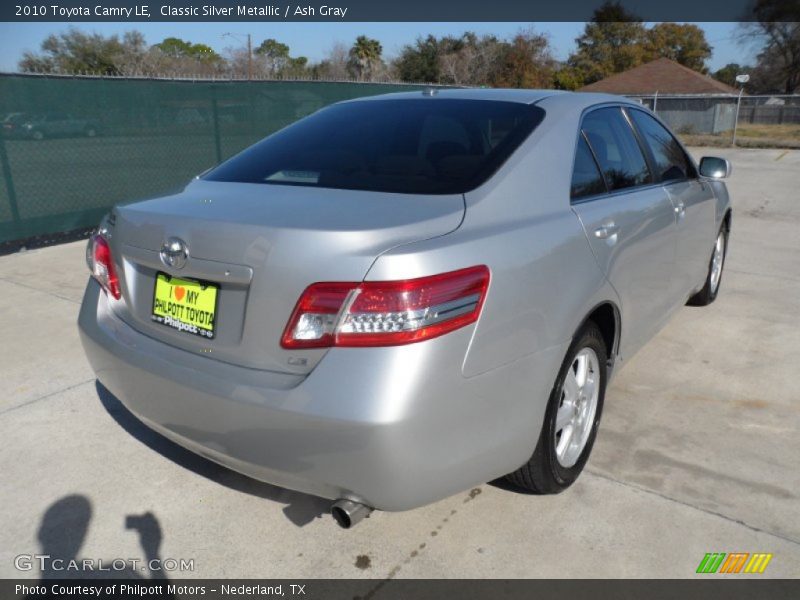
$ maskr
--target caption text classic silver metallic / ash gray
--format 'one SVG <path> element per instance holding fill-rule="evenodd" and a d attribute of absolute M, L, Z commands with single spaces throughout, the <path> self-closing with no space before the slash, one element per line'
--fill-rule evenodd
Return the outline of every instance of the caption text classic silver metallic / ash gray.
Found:
<path fill-rule="evenodd" d="M 708 305 L 718 293 L 732 213 L 724 179 L 732 169 L 724 159 L 706 158 L 697 166 L 660 120 L 638 104 L 615 96 L 523 90 L 427 90 L 348 101 L 328 107 L 274 134 L 192 181 L 182 193 L 114 208 L 88 245 L 87 259 L 92 273 L 78 318 L 84 347 L 100 382 L 146 424 L 186 448 L 254 478 L 335 500 L 332 513 L 343 527 L 353 525 L 373 509 L 411 509 L 505 474 L 513 484 L 543 494 L 566 489 L 584 468 L 596 436 L 609 378 L 685 304 Z"/>

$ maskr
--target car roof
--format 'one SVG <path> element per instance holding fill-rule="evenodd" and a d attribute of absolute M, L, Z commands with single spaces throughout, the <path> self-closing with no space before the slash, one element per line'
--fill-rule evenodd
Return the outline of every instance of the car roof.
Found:
<path fill-rule="evenodd" d="M 394 100 L 429 98 L 457 99 L 466 100 L 483 100 L 503 102 L 513 102 L 527 104 L 534 104 L 546 99 L 548 104 L 563 101 L 571 105 L 587 107 L 598 104 L 612 102 L 631 104 L 638 104 L 623 96 L 599 93 L 579 93 L 556 90 L 528 89 L 470 88 L 449 88 L 431 87 L 423 90 L 390 93 L 353 99 L 346 102 Z"/>

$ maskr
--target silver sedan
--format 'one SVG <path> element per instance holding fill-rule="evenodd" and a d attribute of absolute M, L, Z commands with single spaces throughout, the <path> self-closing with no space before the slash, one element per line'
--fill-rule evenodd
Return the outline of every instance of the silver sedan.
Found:
<path fill-rule="evenodd" d="M 731 222 L 730 201 L 722 179 L 731 171 L 727 160 L 709 157 L 696 164 L 664 124 L 643 106 L 615 96 L 524 90 L 431 90 L 374 97 L 332 105 L 274 134 L 192 181 L 181 193 L 114 208 L 86 249 L 91 275 L 78 319 L 84 347 L 99 381 L 147 425 L 190 450 L 254 478 L 335 500 L 332 513 L 343 527 L 353 525 L 374 508 L 397 511 L 422 505 L 505 475 L 517 486 L 539 493 L 558 493 L 574 483 L 588 459 L 597 433 L 609 378 L 685 304 L 708 305 L 718 294 Z"/>

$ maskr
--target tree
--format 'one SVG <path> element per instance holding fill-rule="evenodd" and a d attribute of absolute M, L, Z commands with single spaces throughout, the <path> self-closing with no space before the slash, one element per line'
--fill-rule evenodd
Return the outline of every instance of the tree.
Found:
<path fill-rule="evenodd" d="M 579 69 L 568 64 L 562 64 L 553 72 L 553 85 L 555 89 L 573 91 L 584 85 L 584 73 Z"/>
<path fill-rule="evenodd" d="M 41 54 L 26 52 L 19 63 L 20 70 L 29 72 L 34 71 L 77 73 L 85 72 L 102 75 L 115 75 L 120 73 L 115 60 L 125 50 L 117 35 L 106 37 L 96 33 L 87 34 L 71 27 L 66 33 L 48 36 L 41 44 Z"/>
<path fill-rule="evenodd" d="M 681 24 L 666 22 L 668 23 L 659 23 L 647 30 L 644 41 L 644 61 L 648 61 L 663 57 L 670 59 L 699 72 L 706 73 L 705 61 L 710 58 L 713 49 L 706 40 L 704 31 L 695 24 Z"/>
<path fill-rule="evenodd" d="M 356 40 L 349 52 L 349 56 L 348 67 L 351 74 L 360 81 L 371 80 L 376 72 L 382 64 L 382 47 L 379 41 L 363 35 L 356 38 Z"/>
<path fill-rule="evenodd" d="M 769 93 L 778 93 L 793 94 L 800 88 L 800 2 L 796 0 L 757 0 L 753 9 L 755 21 L 744 26 L 746 38 L 763 44 L 757 58 L 757 63 L 753 71 L 753 87 L 758 91 Z"/>
<path fill-rule="evenodd" d="M 301 78 L 305 76 L 307 72 L 308 58 L 303 56 L 294 58 L 290 58 L 284 67 L 281 72 L 281 76 L 288 78 Z"/>
<path fill-rule="evenodd" d="M 531 30 L 523 30 L 509 40 L 503 40 L 491 35 L 478 36 L 473 32 L 466 32 L 459 36 L 445 36 L 439 39 L 432 35 L 418 38 L 414 45 L 406 45 L 393 65 L 400 79 L 411 82 L 429 82 L 462 85 L 508 87 L 551 87 L 555 62 L 552 58 L 548 38 Z"/>
<path fill-rule="evenodd" d="M 312 75 L 316 78 L 322 78 L 338 80 L 342 80 L 347 79 L 349 75 L 347 67 L 349 56 L 349 51 L 346 45 L 340 42 L 335 42 L 328 51 L 326 58 L 322 60 L 319 64 L 311 67 Z"/>
<path fill-rule="evenodd" d="M 566 65 L 556 71 L 555 86 L 564 89 L 573 89 L 630 69 L 663 56 L 700 72 L 706 73 L 705 61 L 711 56 L 712 47 L 708 44 L 703 30 L 694 24 L 658 23 L 648 29 L 637 16 L 627 11 L 618 3 L 608 1 L 595 11 L 591 22 L 587 23 L 583 34 L 576 39 L 577 49 L 569 58 Z"/>
<path fill-rule="evenodd" d="M 791 68 L 791 59 L 774 46 L 766 46 L 757 56 L 757 62 L 750 74 L 751 78 L 747 85 L 748 90 L 752 93 L 771 94 L 792 94 L 800 92 L 800 73 L 795 69 Z"/>
<path fill-rule="evenodd" d="M 188 56 L 190 52 L 192 44 L 181 39 L 173 37 L 165 38 L 161 43 L 153 45 L 166 56 L 170 58 L 179 58 Z"/>
<path fill-rule="evenodd" d="M 274 39 L 270 38 L 265 40 L 256 48 L 254 53 L 258 56 L 263 57 L 266 63 L 268 75 L 277 76 L 289 63 L 291 59 L 289 46 Z"/>
<path fill-rule="evenodd" d="M 394 65 L 401 80 L 411 82 L 426 82 L 431 83 L 440 81 L 440 58 L 442 54 L 439 41 L 433 34 L 426 37 L 418 37 L 414 45 L 406 45 L 401 52 Z"/>
<path fill-rule="evenodd" d="M 492 85 L 496 87 L 529 88 L 535 88 L 550 87 L 553 79 L 553 68 L 554 62 L 549 50 L 549 42 L 546 36 L 536 33 L 532 30 L 518 33 L 509 43 L 505 44 L 498 61 L 497 67 L 491 79 Z"/>
<path fill-rule="evenodd" d="M 460 85 L 489 85 L 494 77 L 498 62 L 507 48 L 507 44 L 494 36 L 486 35 L 479 38 L 474 32 L 466 32 L 458 38 L 448 36 L 437 41 L 438 67 L 438 82 Z"/>
<path fill-rule="evenodd" d="M 583 34 L 576 39 L 577 51 L 569 57 L 568 64 L 573 70 L 573 75 L 584 85 L 600 80 L 612 74 L 621 72 L 637 66 L 643 62 L 644 54 L 644 43 L 647 31 L 642 21 L 635 15 L 626 11 L 620 4 L 608 1 L 596 10 L 591 22 L 587 23 Z"/>
<path fill-rule="evenodd" d="M 228 67 L 227 62 L 208 45 L 200 43 L 193 43 L 179 38 L 169 37 L 151 47 L 149 61 L 160 69 L 159 74 L 202 75 L 215 75 L 224 72 Z"/>
<path fill-rule="evenodd" d="M 146 57 L 149 49 L 142 33 L 134 30 L 134 31 L 125 32 L 122 39 L 120 52 L 114 59 L 115 66 L 121 73 L 126 74 L 138 72 L 142 72 L 146 67 Z"/>
<path fill-rule="evenodd" d="M 154 47 L 162 52 L 165 56 L 176 59 L 189 59 L 208 64 L 214 63 L 220 61 L 221 57 L 209 46 L 204 44 L 196 44 L 174 37 L 165 38 L 161 43 L 154 45 Z"/>

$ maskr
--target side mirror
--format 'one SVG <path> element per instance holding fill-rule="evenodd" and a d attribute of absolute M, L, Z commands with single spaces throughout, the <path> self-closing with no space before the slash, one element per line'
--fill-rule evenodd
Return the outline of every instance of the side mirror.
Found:
<path fill-rule="evenodd" d="M 723 179 L 728 177 L 732 172 L 732 165 L 728 160 L 716 157 L 703 157 L 700 162 L 699 167 L 699 171 L 702 176 L 715 179 Z"/>

